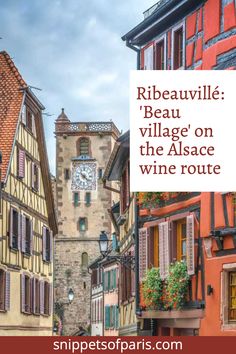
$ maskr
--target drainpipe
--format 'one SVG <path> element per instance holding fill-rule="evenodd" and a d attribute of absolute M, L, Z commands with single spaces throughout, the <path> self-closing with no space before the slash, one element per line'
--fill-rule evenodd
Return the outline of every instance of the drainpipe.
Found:
<path fill-rule="evenodd" d="M 137 70 L 140 70 L 140 48 L 137 47 L 133 45 L 127 40 L 126 41 L 126 46 L 131 49 L 135 51 L 137 54 Z"/>

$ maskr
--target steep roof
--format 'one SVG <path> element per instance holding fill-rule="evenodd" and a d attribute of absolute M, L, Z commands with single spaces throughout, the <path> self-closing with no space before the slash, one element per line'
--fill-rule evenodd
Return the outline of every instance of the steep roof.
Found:
<path fill-rule="evenodd" d="M 32 99 L 40 111 L 45 108 L 43 106 L 31 90 L 23 79 L 9 55 L 4 51 L 0 53 L 0 150 L 2 154 L 1 175 L 1 181 L 5 183 L 6 182 L 15 143 L 15 139 L 18 129 L 22 107 L 26 95 Z M 42 115 L 39 114 L 36 126 L 37 128 L 37 136 L 42 174 L 43 183 L 45 191 L 47 207 L 49 218 L 49 224 L 55 235 L 57 232 L 57 223 L 54 204 L 49 167 L 43 125 Z"/>
<path fill-rule="evenodd" d="M 10 160 L 18 122 L 22 104 L 23 103 L 24 93 L 23 89 L 27 87 L 25 82 L 18 71 L 10 57 L 5 51 L 0 52 L 0 150 L 2 154 L 2 163 L 1 167 L 2 173 L 2 181 L 4 182 L 6 179 L 8 166 Z"/>

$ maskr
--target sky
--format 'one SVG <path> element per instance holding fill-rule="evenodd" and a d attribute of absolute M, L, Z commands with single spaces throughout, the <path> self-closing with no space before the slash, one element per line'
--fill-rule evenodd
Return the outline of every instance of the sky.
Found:
<path fill-rule="evenodd" d="M 136 54 L 131 49 L 127 48 L 121 37 L 136 25 L 143 20 L 143 13 L 158 0 L 43 0 L 1 0 L 0 5 L 0 50 L 6 50 L 12 58 L 27 84 L 41 89 L 43 91 L 33 90 L 45 107 L 45 112 L 53 116 L 44 116 L 44 125 L 51 172 L 55 175 L 55 149 L 54 122 L 63 107 L 69 119 L 74 122 L 83 121 L 105 121 L 113 120 L 120 130 L 126 131 L 129 127 L 129 71 L 136 68 Z"/>

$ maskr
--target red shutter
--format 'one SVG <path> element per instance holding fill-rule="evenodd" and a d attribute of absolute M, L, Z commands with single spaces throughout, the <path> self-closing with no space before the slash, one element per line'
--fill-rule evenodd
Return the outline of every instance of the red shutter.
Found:
<path fill-rule="evenodd" d="M 143 228 L 139 229 L 139 278 L 141 282 L 144 278 L 145 277 L 148 266 L 148 241 L 149 229 L 147 228 Z"/>
<path fill-rule="evenodd" d="M 169 224 L 168 222 L 164 222 L 159 224 L 159 257 L 160 273 L 161 279 L 165 279 L 168 275 L 170 260 L 169 240 Z"/>
<path fill-rule="evenodd" d="M 18 149 L 18 177 L 20 178 L 24 178 L 25 176 L 25 151 L 20 149 Z"/>
<path fill-rule="evenodd" d="M 54 232 L 50 231 L 50 262 L 54 261 L 53 260 L 53 233 Z"/>
<path fill-rule="evenodd" d="M 21 215 L 21 249 L 24 254 L 26 250 L 26 219 L 25 215 Z"/>
<path fill-rule="evenodd" d="M 9 238 L 9 246 L 12 247 L 13 245 L 13 208 L 11 208 L 10 211 L 10 223 Z"/>
<path fill-rule="evenodd" d="M 45 307 L 44 300 L 44 281 L 42 281 L 44 280 L 40 281 L 40 314 L 44 314 L 44 305 Z"/>
<path fill-rule="evenodd" d="M 10 273 L 11 272 L 7 271 L 5 273 L 5 310 L 8 311 L 10 310 Z"/>
<path fill-rule="evenodd" d="M 187 254 L 187 266 L 188 274 L 191 275 L 195 274 L 194 259 L 194 215 L 188 215 L 186 219 L 186 236 Z"/>
<path fill-rule="evenodd" d="M 42 257 L 45 262 L 46 260 L 46 228 L 47 227 L 43 226 L 42 231 Z"/>
<path fill-rule="evenodd" d="M 25 310 L 25 275 L 23 274 L 21 274 L 21 310 L 24 314 Z"/>

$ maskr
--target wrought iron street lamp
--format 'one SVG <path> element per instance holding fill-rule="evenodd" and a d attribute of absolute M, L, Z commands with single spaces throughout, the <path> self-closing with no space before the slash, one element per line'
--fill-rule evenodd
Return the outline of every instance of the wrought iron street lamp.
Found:
<path fill-rule="evenodd" d="M 132 269 L 134 269 L 135 263 L 135 258 L 134 256 L 130 254 L 118 255 L 111 255 L 109 254 L 113 251 L 112 247 L 109 247 L 109 242 L 113 242 L 107 238 L 109 237 L 105 231 L 101 231 L 99 238 L 99 246 L 100 252 L 104 260 L 105 257 L 108 261 L 113 260 L 122 264 L 126 267 Z M 113 237 L 116 237 L 115 233 L 114 235 L 113 233 Z"/>

